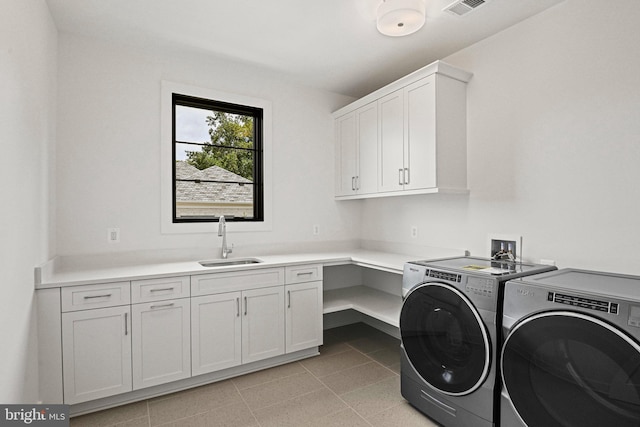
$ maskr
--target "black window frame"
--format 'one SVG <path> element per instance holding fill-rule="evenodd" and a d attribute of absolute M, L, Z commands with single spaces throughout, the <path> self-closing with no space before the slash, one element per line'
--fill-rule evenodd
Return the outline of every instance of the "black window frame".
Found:
<path fill-rule="evenodd" d="M 188 141 L 180 141 L 176 139 L 176 106 L 183 106 L 253 117 L 253 147 L 252 151 L 254 156 L 253 184 L 253 218 L 225 216 L 225 221 L 240 222 L 264 222 L 264 128 L 264 112 L 263 108 L 226 102 L 181 94 L 172 93 L 172 136 L 171 140 L 172 148 L 172 223 L 214 223 L 220 221 L 218 216 L 177 217 L 176 168 L 176 144 L 184 144 L 204 146 L 205 144 Z M 231 181 L 195 180 L 187 180 L 181 179 L 181 181 L 205 182 L 218 183 L 223 182 L 227 183 Z M 220 145 L 221 148 L 242 149 L 235 147 L 231 147 Z"/>

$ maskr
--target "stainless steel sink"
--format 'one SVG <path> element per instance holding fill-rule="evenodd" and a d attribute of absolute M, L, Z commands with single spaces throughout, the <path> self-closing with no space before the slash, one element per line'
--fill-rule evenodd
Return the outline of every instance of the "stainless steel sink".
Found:
<path fill-rule="evenodd" d="M 235 259 L 219 259 L 213 260 L 199 261 L 199 264 L 205 267 L 211 268 L 229 266 L 243 265 L 260 263 L 264 261 L 257 258 L 239 258 Z"/>

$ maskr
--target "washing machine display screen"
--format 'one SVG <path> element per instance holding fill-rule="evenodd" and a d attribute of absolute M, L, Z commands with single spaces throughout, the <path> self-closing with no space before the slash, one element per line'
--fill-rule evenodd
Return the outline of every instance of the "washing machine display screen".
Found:
<path fill-rule="evenodd" d="M 474 307 L 462 293 L 446 285 L 426 284 L 412 291 L 404 301 L 400 318 L 400 329 L 403 346 L 408 358 L 416 372 L 430 385 L 436 389 L 448 394 L 461 395 L 470 393 L 479 387 L 486 377 L 490 362 L 490 347 L 488 335 L 480 317 Z"/>
<path fill-rule="evenodd" d="M 599 319 L 579 313 L 569 312 L 551 312 L 536 315 L 516 325 L 505 341 L 501 365 L 504 385 L 513 406 L 526 425 L 552 427 L 558 426 L 595 427 L 611 426 L 622 427 L 640 427 L 640 346 L 623 332 Z"/>

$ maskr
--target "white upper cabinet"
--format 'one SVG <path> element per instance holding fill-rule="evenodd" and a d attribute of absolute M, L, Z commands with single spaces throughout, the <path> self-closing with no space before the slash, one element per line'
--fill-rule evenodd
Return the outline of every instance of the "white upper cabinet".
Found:
<path fill-rule="evenodd" d="M 437 61 L 335 112 L 336 138 L 336 198 L 344 199 L 444 192 L 467 193 L 466 150 L 466 82 L 470 79 L 471 74 L 442 62 Z M 372 116 L 362 119 L 362 112 L 376 109 L 378 113 L 375 117 L 375 138 L 372 131 Z M 376 155 L 363 155 L 363 146 L 370 150 L 375 140 Z M 370 184 L 372 175 L 376 177 L 376 188 L 364 185 Z M 372 135 L 365 139 L 360 138 L 360 134 Z M 347 141 L 351 143 L 350 149 L 345 149 Z M 347 164 L 353 165 L 347 170 Z"/>
<path fill-rule="evenodd" d="M 335 120 L 336 160 L 336 164 L 335 168 L 336 172 L 335 191 L 336 195 L 341 196 L 346 196 L 355 194 L 355 180 L 358 173 L 357 168 L 357 147 L 356 124 L 356 116 L 354 111 Z"/>
<path fill-rule="evenodd" d="M 373 102 L 358 109 L 336 120 L 336 195 L 347 196 L 358 194 L 367 194 L 376 192 L 377 169 L 376 171 L 378 135 L 378 112 L 377 103 Z"/>
<path fill-rule="evenodd" d="M 404 158 L 404 113 L 403 90 L 398 90 L 378 100 L 379 114 L 378 121 L 380 137 L 378 148 L 378 191 L 382 192 L 403 190 L 403 186 L 405 173 Z"/>
<path fill-rule="evenodd" d="M 357 125 L 358 166 L 358 173 L 356 181 L 356 194 L 367 194 L 374 193 L 377 188 L 376 182 L 377 176 L 377 171 L 376 167 L 377 159 L 378 130 L 377 123 L 378 110 L 377 103 L 370 103 L 356 111 Z"/>

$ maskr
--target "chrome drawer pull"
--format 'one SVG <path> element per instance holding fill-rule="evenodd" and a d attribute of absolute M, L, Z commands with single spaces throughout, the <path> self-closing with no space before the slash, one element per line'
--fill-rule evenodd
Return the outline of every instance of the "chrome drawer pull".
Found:
<path fill-rule="evenodd" d="M 154 305 L 150 306 L 150 309 L 152 309 L 168 307 L 174 306 L 176 304 L 173 302 L 169 303 L 157 305 Z"/>
<path fill-rule="evenodd" d="M 314 274 L 314 272 L 313 271 L 310 271 L 306 272 L 299 272 L 298 271 L 297 276 L 310 275 Z"/>
<path fill-rule="evenodd" d="M 113 295 L 111 294 L 106 294 L 102 295 L 95 295 L 85 296 L 82 298 L 86 299 L 90 299 L 103 298 L 111 297 Z"/>
<path fill-rule="evenodd" d="M 174 289 L 174 287 L 167 287 L 169 288 L 164 288 L 152 289 L 151 288 L 149 292 L 154 292 L 169 291 L 173 291 Z"/>

